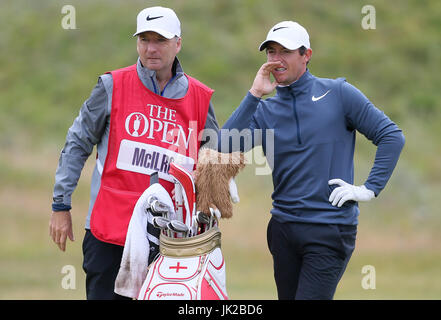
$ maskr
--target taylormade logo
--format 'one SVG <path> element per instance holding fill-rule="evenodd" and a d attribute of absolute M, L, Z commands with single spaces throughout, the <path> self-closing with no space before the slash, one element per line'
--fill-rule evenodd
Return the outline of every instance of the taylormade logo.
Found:
<path fill-rule="evenodd" d="M 158 298 L 175 297 L 184 297 L 184 293 L 171 292 L 171 293 L 158 292 L 157 295 Z"/>

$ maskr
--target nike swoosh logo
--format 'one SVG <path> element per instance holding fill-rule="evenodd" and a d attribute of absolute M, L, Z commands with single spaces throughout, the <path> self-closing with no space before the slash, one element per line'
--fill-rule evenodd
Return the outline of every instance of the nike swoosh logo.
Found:
<path fill-rule="evenodd" d="M 313 102 L 317 101 L 321 99 L 327 95 L 331 90 L 331 89 L 329 90 L 321 96 L 317 97 L 316 97 L 313 95 L 311 99 L 312 99 Z"/>
<path fill-rule="evenodd" d="M 274 28 L 273 31 L 274 32 L 281 29 L 285 28 L 289 28 L 287 27 L 277 27 L 279 28 Z"/>
<path fill-rule="evenodd" d="M 150 17 L 150 16 L 149 14 L 146 18 L 147 21 L 149 21 L 161 18 L 164 16 Z"/>

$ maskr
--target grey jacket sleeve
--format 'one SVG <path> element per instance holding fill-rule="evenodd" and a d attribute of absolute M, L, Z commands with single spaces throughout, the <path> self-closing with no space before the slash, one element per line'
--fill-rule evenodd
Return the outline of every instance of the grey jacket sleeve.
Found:
<path fill-rule="evenodd" d="M 104 84 L 100 77 L 89 98 L 85 101 L 80 110 L 79 114 L 68 131 L 65 144 L 60 156 L 58 166 L 56 170 L 53 197 L 52 211 L 62 211 L 71 209 L 71 197 L 76 187 L 85 163 L 92 152 L 94 147 L 100 140 L 106 125 L 106 119 L 109 115 L 108 104 L 108 98 Z"/>
<path fill-rule="evenodd" d="M 214 108 L 211 101 L 210 100 L 205 127 L 201 139 L 201 147 L 203 147 L 212 149 L 216 149 L 217 147 L 218 136 L 219 128 L 217 120 L 215 115 Z"/>

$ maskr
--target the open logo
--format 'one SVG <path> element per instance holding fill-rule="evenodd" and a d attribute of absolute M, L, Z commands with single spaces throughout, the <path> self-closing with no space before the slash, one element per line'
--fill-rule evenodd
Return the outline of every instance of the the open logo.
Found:
<path fill-rule="evenodd" d="M 133 137 L 140 137 L 146 134 L 149 126 L 147 118 L 145 115 L 139 112 L 133 112 L 126 118 L 125 125 L 126 132 Z"/>

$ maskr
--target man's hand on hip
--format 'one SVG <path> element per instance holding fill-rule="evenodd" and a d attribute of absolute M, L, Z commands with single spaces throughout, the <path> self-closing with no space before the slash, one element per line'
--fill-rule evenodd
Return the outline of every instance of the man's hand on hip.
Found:
<path fill-rule="evenodd" d="M 341 207 L 345 202 L 350 200 L 357 201 L 369 201 L 376 196 L 375 195 L 374 192 L 366 188 L 364 185 L 360 186 L 355 186 L 348 183 L 340 179 L 332 179 L 328 181 L 328 185 L 332 185 L 336 184 L 340 187 L 335 188 L 332 192 L 329 198 L 329 202 L 331 202 L 333 206 Z"/>
<path fill-rule="evenodd" d="M 67 236 L 72 241 L 74 241 L 74 238 L 72 226 L 72 221 L 70 211 L 61 211 L 59 212 L 52 212 L 49 225 L 49 235 L 62 251 L 65 251 Z"/>

